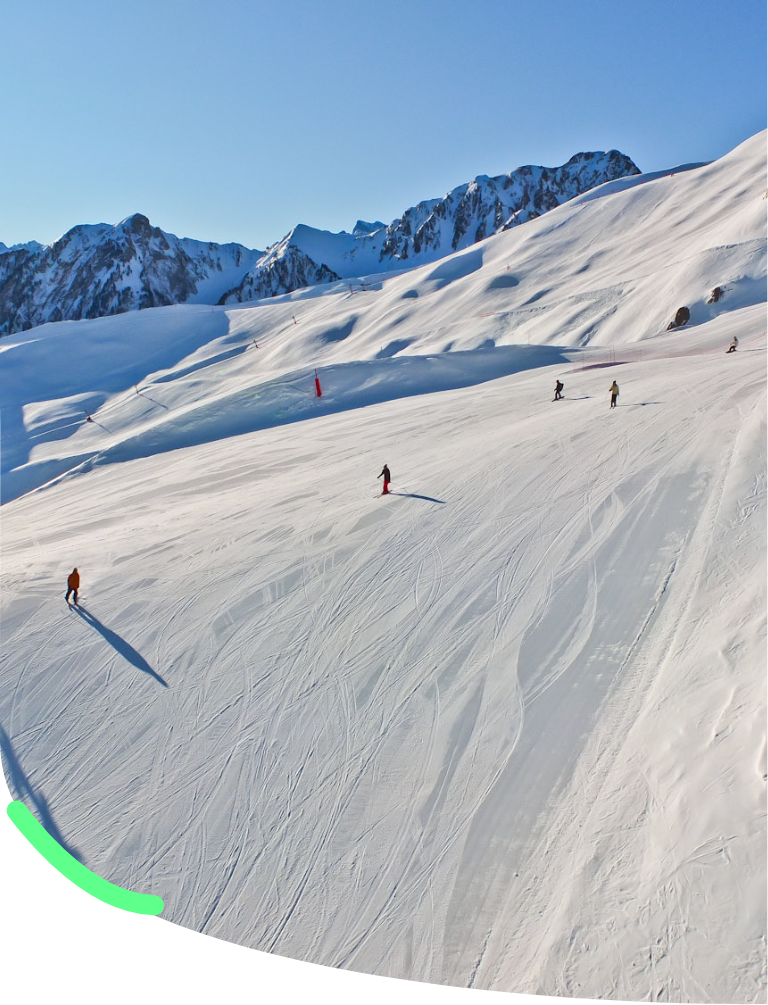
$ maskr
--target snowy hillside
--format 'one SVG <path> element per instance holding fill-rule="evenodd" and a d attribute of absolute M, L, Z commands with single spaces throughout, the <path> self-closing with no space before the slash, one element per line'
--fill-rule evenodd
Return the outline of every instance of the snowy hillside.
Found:
<path fill-rule="evenodd" d="M 560 168 L 527 165 L 500 177 L 479 176 L 438 199 L 422 201 L 388 226 L 358 222 L 352 234 L 335 234 L 300 225 L 265 253 L 239 285 L 221 300 L 226 304 L 269 297 L 335 279 L 352 278 L 429 263 L 466 248 L 491 235 L 537 217 L 576 196 L 586 192 L 603 183 L 640 173 L 629 157 L 614 151 L 578 153 Z"/>
<path fill-rule="evenodd" d="M 241 307 L 168 306 L 104 319 L 48 324 L 0 342 L 3 522 L 2 663 L 0 675 L 0 748 L 9 789 L 89 868 L 120 886 L 164 897 L 165 919 L 243 945 L 330 966 L 465 987 L 583 997 L 688 1002 L 765 1002 L 765 579 L 766 361 L 765 136 L 761 134 L 712 165 L 607 184 L 534 220 L 407 273 L 374 279 L 361 293 L 340 282 Z M 63 584 L 74 565 L 82 575 L 81 607 L 66 608 Z M 384 462 L 393 470 L 393 495 L 377 497 Z M 681 305 L 691 310 L 686 327 L 666 330 Z M 620 386 L 618 408 L 608 408 L 608 386 Z M 565 382 L 564 401 L 551 401 L 556 378 Z"/>

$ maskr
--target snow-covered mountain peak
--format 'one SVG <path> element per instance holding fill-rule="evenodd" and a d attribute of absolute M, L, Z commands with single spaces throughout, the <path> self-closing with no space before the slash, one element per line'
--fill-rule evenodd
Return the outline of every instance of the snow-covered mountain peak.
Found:
<path fill-rule="evenodd" d="M 558 169 L 527 164 L 503 176 L 480 174 L 437 199 L 423 200 L 388 225 L 358 219 L 352 233 L 333 233 L 300 223 L 263 253 L 234 243 L 223 245 L 177 237 L 153 226 L 145 215 L 135 212 L 115 225 L 103 223 L 77 225 L 47 248 L 35 242 L 10 248 L 0 245 L 0 334 L 29 328 L 47 321 L 95 317 L 162 304 L 185 303 L 231 304 L 282 295 L 312 286 L 410 270 L 468 248 L 491 235 L 518 228 L 566 202 L 579 205 L 675 175 L 691 173 L 704 166 L 722 172 L 732 160 L 739 162 L 765 140 L 757 135 L 711 166 L 690 164 L 642 176 L 634 164 L 617 150 L 579 152 Z"/>
<path fill-rule="evenodd" d="M 368 236 L 378 231 L 386 228 L 386 224 L 379 221 L 373 222 L 372 223 L 360 220 L 358 220 L 355 225 L 352 232 L 356 236 Z"/>
<path fill-rule="evenodd" d="M 423 200 L 389 224 L 357 220 L 352 233 L 331 233 L 300 223 L 263 253 L 235 244 L 221 245 L 177 237 L 154 226 L 144 214 L 136 212 L 115 224 L 78 224 L 47 248 L 30 243 L 10 250 L 0 245 L 0 334 L 22 330 L 47 321 L 95 317 L 169 303 L 233 303 L 275 296 L 313 285 L 409 268 L 439 259 L 511 226 L 529 220 L 607 180 L 639 172 L 631 160 L 616 151 L 578 154 L 560 168 L 525 166 L 495 179 L 482 174 L 437 199 Z"/>
<path fill-rule="evenodd" d="M 138 237 L 151 237 L 158 228 L 154 228 L 146 216 L 138 212 L 136 212 L 118 223 L 115 228 L 116 232 L 128 234 Z"/>
<path fill-rule="evenodd" d="M 230 288 L 242 279 L 263 253 L 234 244 L 224 246 L 178 238 L 153 226 L 144 214 L 135 213 L 113 226 L 105 223 L 76 225 L 50 246 L 26 247 L 0 255 L 0 334 L 27 329 L 49 321 L 99 317 L 163 304 L 215 302 Z"/>
<path fill-rule="evenodd" d="M 286 293 L 316 282 L 360 277 L 429 263 L 471 245 L 515 223 L 525 222 L 605 181 L 640 172 L 632 161 L 616 151 L 579 153 L 559 169 L 527 166 L 494 178 L 481 174 L 439 198 L 421 201 L 387 226 L 358 221 L 352 234 L 333 234 L 301 226 L 296 228 L 267 252 L 237 289 L 230 291 L 221 303 L 242 302 Z M 280 260 L 279 274 L 274 270 Z"/>
<path fill-rule="evenodd" d="M 22 250 L 32 252 L 36 251 L 44 247 L 42 244 L 36 241 L 30 241 L 28 242 L 20 243 L 9 246 L 6 245 L 2 242 L 0 242 L 0 254 Z"/>

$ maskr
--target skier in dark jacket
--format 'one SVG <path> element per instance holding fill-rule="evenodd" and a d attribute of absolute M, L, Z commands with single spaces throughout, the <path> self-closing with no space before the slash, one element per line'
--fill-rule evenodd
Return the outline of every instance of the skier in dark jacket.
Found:
<path fill-rule="evenodd" d="M 382 471 L 378 477 L 384 477 L 382 494 L 389 494 L 389 486 L 391 478 L 389 467 L 385 464 Z"/>
<path fill-rule="evenodd" d="M 553 400 L 561 400 L 562 396 L 561 392 L 562 392 L 564 386 L 562 382 L 558 379 L 555 386 L 555 396 Z"/>
<path fill-rule="evenodd" d="M 68 577 L 67 584 L 66 602 L 69 603 L 70 594 L 74 594 L 74 604 L 77 605 L 78 601 L 78 591 L 80 584 L 80 576 L 77 568 L 74 568 Z"/>

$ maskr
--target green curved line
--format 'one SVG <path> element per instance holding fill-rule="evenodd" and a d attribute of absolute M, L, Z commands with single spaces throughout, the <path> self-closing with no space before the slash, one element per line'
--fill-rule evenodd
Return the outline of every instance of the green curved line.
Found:
<path fill-rule="evenodd" d="M 79 862 L 56 841 L 41 825 L 23 802 L 16 800 L 7 805 L 7 813 L 12 822 L 31 844 L 52 866 L 73 883 L 94 897 L 117 908 L 139 914 L 159 915 L 164 907 L 164 901 L 158 896 L 126 890 L 101 878 Z"/>

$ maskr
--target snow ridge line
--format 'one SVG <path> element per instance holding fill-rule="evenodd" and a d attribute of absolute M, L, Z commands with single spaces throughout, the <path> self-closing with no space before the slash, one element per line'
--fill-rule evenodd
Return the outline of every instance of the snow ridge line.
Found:
<path fill-rule="evenodd" d="M 492 929 L 489 929 L 486 935 L 481 949 L 474 967 L 472 971 L 468 982 L 466 986 L 469 990 L 473 988 L 479 970 L 488 948 L 489 941 L 492 933 Z"/>
<path fill-rule="evenodd" d="M 679 557 L 679 551 L 669 570 L 654 599 L 653 603 L 636 636 L 628 648 L 625 656 L 620 665 L 618 673 L 622 671 L 633 656 L 636 649 L 647 629 L 651 621 L 654 617 L 661 603 L 664 594 L 676 569 Z"/>

